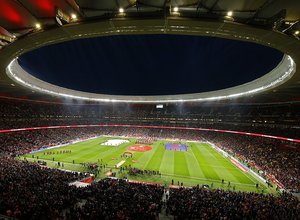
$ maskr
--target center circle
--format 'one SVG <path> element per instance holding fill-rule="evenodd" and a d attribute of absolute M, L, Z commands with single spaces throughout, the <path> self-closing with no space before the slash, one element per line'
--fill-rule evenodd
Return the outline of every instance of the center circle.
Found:
<path fill-rule="evenodd" d="M 254 80 L 264 75 L 276 67 L 282 59 L 283 53 L 275 49 L 254 43 L 213 37 L 163 34 L 150 34 L 148 35 L 122 35 L 106 36 L 74 40 L 42 47 L 23 54 L 19 57 L 18 61 L 22 68 L 35 77 L 47 82 L 61 87 L 84 92 L 112 95 L 148 96 L 187 94 L 206 92 L 234 87 Z"/>
<path fill-rule="evenodd" d="M 129 146 L 128 149 L 130 151 L 140 152 L 144 152 L 152 150 L 152 147 L 151 146 L 136 144 L 135 145 Z"/>

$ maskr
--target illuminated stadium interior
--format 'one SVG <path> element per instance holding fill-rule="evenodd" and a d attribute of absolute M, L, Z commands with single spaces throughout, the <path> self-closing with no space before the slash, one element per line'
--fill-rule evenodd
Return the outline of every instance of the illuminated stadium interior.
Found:
<path fill-rule="evenodd" d="M 300 0 L 233 0 L 130 0 L 126 1 L 58 0 L 0 0 L 0 219 L 226 219 L 300 219 L 300 178 L 299 173 L 300 153 Z"/>
<path fill-rule="evenodd" d="M 49 30 L 47 36 L 39 39 L 41 45 L 36 45 L 32 39 L 41 37 L 44 33 L 34 36 L 22 51 L 16 43 L 14 58 L 6 68 L 7 75 L 19 84 L 37 91 L 54 95 L 78 99 L 94 101 L 145 103 L 174 102 L 222 100 L 250 95 L 274 89 L 290 79 L 295 74 L 297 62 L 288 54 L 284 55 L 280 63 L 280 52 L 268 47 L 281 48 L 270 39 L 266 41 L 259 33 L 249 34 L 252 28 L 237 26 L 233 24 L 223 25 L 219 32 L 211 31 L 212 22 L 173 20 L 167 27 L 153 26 L 149 25 L 148 20 L 133 20 L 127 21 L 117 20 L 118 25 L 125 24 L 115 31 L 106 26 L 105 20 L 98 22 L 96 27 L 89 23 L 80 24 L 86 33 L 80 35 L 73 26 L 68 27 L 67 34 L 60 29 Z M 89 49 L 81 50 L 91 57 L 78 68 L 72 62 L 83 59 L 76 50 L 76 45 Z M 100 36 L 118 33 L 122 31 L 122 36 L 94 38 L 87 40 L 80 40 L 68 42 L 65 44 L 51 45 L 56 42 L 67 41 L 74 38 L 84 39 L 90 36 Z M 110 54 L 103 53 L 103 63 L 97 60 L 101 54 L 97 53 L 103 45 L 115 45 L 116 49 L 110 49 Z M 47 68 L 47 65 L 54 66 L 42 60 L 43 54 L 50 56 L 54 63 L 61 63 L 57 71 L 51 67 Z M 28 67 L 30 63 L 28 57 L 34 55 L 39 58 L 42 67 L 38 65 L 33 69 Z M 202 77 L 198 72 L 206 61 L 207 58 L 212 64 L 202 67 L 205 73 Z M 176 36 L 183 29 L 195 36 Z M 106 77 L 94 71 L 95 65 L 100 72 L 102 66 L 105 73 L 109 72 Z M 262 67 L 257 64 L 258 60 L 267 59 L 269 63 Z M 130 50 L 137 58 L 120 52 L 120 50 Z M 61 51 L 61 55 L 51 56 L 50 50 L 55 51 Z M 186 50 L 191 47 L 197 51 L 202 51 L 202 55 L 198 52 L 193 57 L 193 51 Z M 239 35 L 235 35 L 231 28 L 240 29 Z M 236 62 L 241 56 L 246 56 L 244 62 Z M 160 45 L 164 45 L 163 50 L 165 54 L 159 52 Z M 185 54 L 183 62 L 175 61 Z M 244 68 L 248 71 L 247 77 L 242 73 Z M 17 58 L 27 51 L 31 51 L 23 57 Z M 231 41 L 223 38 L 235 39 L 240 41 Z M 206 37 L 212 35 L 222 39 Z M 176 51 L 176 43 L 180 45 L 177 49 L 183 51 Z M 180 84 L 184 84 L 183 89 L 179 90 Z M 200 62 L 198 56 L 205 56 Z M 43 45 L 50 45 L 45 48 L 39 48 Z M 135 33 L 135 36 L 125 35 L 131 33 Z M 159 58 L 157 54 L 169 59 Z M 227 75 L 226 79 L 222 79 L 223 74 Z M 88 86 L 82 86 L 84 80 Z M 139 42 L 138 49 L 133 49 Z M 145 69 L 141 75 L 140 68 Z M 123 74 L 125 68 L 129 73 Z M 136 34 L 147 34 L 142 37 Z M 147 74 L 151 70 L 156 73 Z M 147 51 L 147 45 L 152 49 Z M 116 56 L 113 62 L 111 56 Z M 32 57 L 32 62 L 38 59 Z M 159 77 L 159 83 L 154 82 Z M 70 55 L 66 52 L 73 50 Z M 283 38 L 279 34 L 276 38 Z M 71 72 L 71 79 L 67 78 Z M 160 35 L 165 32 L 169 35 Z M 184 71 L 189 73 L 184 74 L 180 74 Z M 218 21 L 213 25 L 219 25 Z M 221 58 L 227 57 L 227 61 Z M 239 40 L 248 41 L 244 43 Z M 24 43 L 28 39 L 24 38 Z M 218 51 L 222 47 L 222 52 Z M 65 35 L 62 39 L 61 34 Z M 142 59 L 144 56 L 149 58 Z M 84 75 L 83 70 L 87 71 Z M 193 40 L 194 44 L 190 45 Z M 71 57 L 66 60 L 67 56 Z M 74 66 L 69 69 L 70 65 Z M 76 69 L 75 73 L 72 68 Z"/>

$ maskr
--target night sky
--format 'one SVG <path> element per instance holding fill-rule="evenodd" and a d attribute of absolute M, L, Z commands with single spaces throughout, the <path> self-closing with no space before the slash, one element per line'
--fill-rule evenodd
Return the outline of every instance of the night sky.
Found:
<path fill-rule="evenodd" d="M 19 59 L 20 65 L 31 74 L 40 79 L 64 87 L 87 92 L 118 95 L 163 95 L 197 93 L 227 88 L 251 81 L 265 74 L 274 68 L 282 58 L 283 54 L 274 49 L 252 43 L 209 37 L 174 35 L 117 35 L 119 36 L 102 37 L 76 40 L 40 48 L 22 55 Z"/>

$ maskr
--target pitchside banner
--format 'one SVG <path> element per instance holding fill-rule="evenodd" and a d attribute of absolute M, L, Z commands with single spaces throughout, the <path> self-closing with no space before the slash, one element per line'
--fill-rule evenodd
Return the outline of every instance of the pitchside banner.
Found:
<path fill-rule="evenodd" d="M 245 165 L 243 164 L 233 157 L 231 157 L 230 160 L 234 165 L 244 172 L 248 172 L 249 170 L 249 168 Z"/>
<path fill-rule="evenodd" d="M 269 180 L 270 180 L 282 189 L 285 188 L 283 184 L 276 179 L 273 175 L 269 174 L 267 176 Z"/>

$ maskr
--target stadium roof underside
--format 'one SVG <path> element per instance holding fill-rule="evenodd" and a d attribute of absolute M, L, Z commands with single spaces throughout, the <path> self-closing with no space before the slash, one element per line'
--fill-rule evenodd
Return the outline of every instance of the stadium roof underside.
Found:
<path fill-rule="evenodd" d="M 295 61 L 296 65 L 300 63 L 300 44 L 298 32 L 300 28 L 300 2 L 296 0 L 259 0 L 255 1 L 237 0 L 183 0 L 179 1 L 171 0 L 149 0 L 127 1 L 119 0 L 115 1 L 57 0 L 53 1 L 21 0 L 14 1 L 4 0 L 0 12 L 0 35 L 7 37 L 1 40 L 0 58 L 0 96 L 53 101 L 58 101 L 57 96 L 38 92 L 31 88 L 26 88 L 16 83 L 6 75 L 6 68 L 12 59 L 25 52 L 44 45 L 74 39 L 97 36 L 120 34 L 152 33 L 187 34 L 220 37 L 254 42 L 278 49 L 288 55 Z M 242 98 L 231 97 L 238 102 L 281 102 L 285 101 L 300 102 L 300 72 L 297 68 L 291 79 L 277 87 L 273 88 L 254 96 L 250 94 Z M 55 19 L 60 11 L 62 26 Z M 228 11 L 232 11 L 233 15 L 228 16 Z M 175 98 L 180 101 L 180 96 Z"/>

